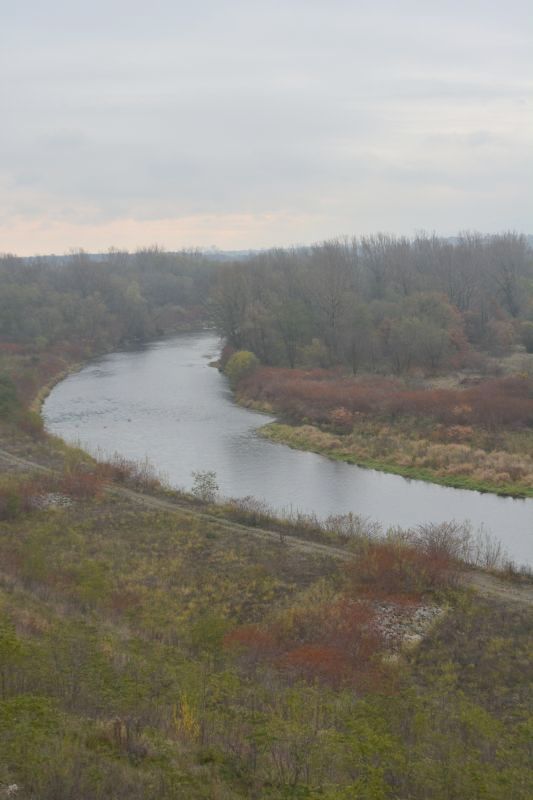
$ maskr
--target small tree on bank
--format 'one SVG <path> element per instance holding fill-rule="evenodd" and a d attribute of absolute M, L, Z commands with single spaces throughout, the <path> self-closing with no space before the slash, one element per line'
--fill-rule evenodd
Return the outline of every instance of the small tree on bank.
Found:
<path fill-rule="evenodd" d="M 212 471 L 192 471 L 193 482 L 192 493 L 195 497 L 204 502 L 211 503 L 215 502 L 218 494 L 219 488 L 217 480 L 216 472 Z"/>

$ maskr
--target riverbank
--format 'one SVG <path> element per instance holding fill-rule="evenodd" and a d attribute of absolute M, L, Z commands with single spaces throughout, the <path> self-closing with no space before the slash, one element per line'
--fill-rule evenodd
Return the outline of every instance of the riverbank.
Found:
<path fill-rule="evenodd" d="M 88 357 L 87 361 L 74 361 L 52 376 L 49 381 L 39 388 L 29 406 L 29 411 L 40 415 L 45 401 L 55 386 L 61 381 L 70 375 L 75 373 L 83 368 L 89 359 Z M 100 355 L 104 355 L 104 353 L 98 353 L 90 358 Z"/>
<path fill-rule="evenodd" d="M 373 419 L 370 415 L 356 414 L 350 416 L 348 431 L 332 430 L 333 425 L 301 424 L 281 421 L 267 425 L 260 432 L 261 437 L 298 449 L 324 455 L 331 459 L 412 479 L 449 487 L 489 493 L 505 497 L 524 498 L 533 497 L 533 433 L 530 429 L 514 432 L 502 430 L 496 436 L 465 425 L 434 425 L 428 420 L 397 418 L 393 420 Z M 47 380 L 41 383 L 29 405 L 31 412 L 39 414 L 44 402 L 56 384 L 81 368 L 92 358 L 105 354 L 109 350 L 90 354 L 82 361 L 76 356 L 65 355 L 54 361 L 55 371 L 50 378 L 50 365 L 45 372 Z M 249 383 L 239 387 L 234 396 L 240 404 L 257 411 L 273 414 L 284 411 L 275 404 L 256 399 L 251 396 Z M 332 413 L 340 418 L 335 421 L 346 427 L 346 421 L 337 409 Z"/>
<path fill-rule="evenodd" d="M 296 448 L 325 455 L 332 459 L 440 485 L 518 498 L 533 497 L 533 404 L 529 382 L 522 375 L 478 382 L 466 389 L 409 388 L 396 379 L 369 377 L 358 380 L 327 371 L 303 371 L 261 367 L 238 383 L 234 395 L 237 402 L 248 408 L 278 416 L 278 421 L 261 430 L 262 437 Z"/>
<path fill-rule="evenodd" d="M 191 325 L 185 324 L 173 328 L 158 336 L 136 341 L 132 340 L 122 342 L 120 346 L 114 344 L 106 346 L 95 346 L 79 343 L 74 343 L 61 347 L 56 346 L 44 349 L 30 345 L 7 345 L 5 351 L 0 344 L 0 370 L 12 380 L 19 394 L 19 400 L 24 409 L 33 414 L 40 414 L 44 403 L 56 385 L 70 375 L 80 371 L 92 360 L 119 351 L 127 350 L 136 345 L 144 345 L 180 333 L 189 333 L 199 330 L 207 330 L 208 326 Z"/>
<path fill-rule="evenodd" d="M 349 435 L 333 434 L 311 425 L 292 425 L 281 423 L 270 423 L 259 430 L 259 435 L 266 439 L 298 449 L 318 453 L 332 459 L 367 468 L 450 487 L 494 494 L 505 497 L 524 498 L 533 497 L 533 485 L 510 481 L 507 472 L 500 480 L 480 479 L 479 473 L 494 473 L 496 461 L 502 469 L 502 463 L 509 469 L 516 469 L 516 461 L 523 460 L 526 468 L 533 469 L 533 463 L 501 451 L 491 455 L 464 445 L 433 445 L 425 439 L 409 439 L 398 432 L 390 431 L 386 434 L 388 442 L 385 446 L 379 434 L 374 437 L 375 426 L 362 424 Z"/>

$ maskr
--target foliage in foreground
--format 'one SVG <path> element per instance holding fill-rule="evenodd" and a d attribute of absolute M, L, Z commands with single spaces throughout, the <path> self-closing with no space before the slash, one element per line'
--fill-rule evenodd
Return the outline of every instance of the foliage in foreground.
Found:
<path fill-rule="evenodd" d="M 519 608 L 483 603 L 457 593 L 445 578 L 449 566 L 427 551 L 431 574 L 414 564 L 408 544 L 396 558 L 369 544 L 359 570 L 356 563 L 345 573 L 329 560 L 187 514 L 140 511 L 119 498 L 98 494 L 93 497 L 71 495 L 71 505 L 24 509 L 0 526 L 0 787 L 16 784 L 18 798 L 97 800 L 112 798 L 212 798 L 234 800 L 241 798 L 369 798 L 464 798 L 495 800 L 530 797 L 529 654 L 532 616 Z M 418 649 L 397 662 L 385 659 L 372 604 L 382 594 L 384 586 L 409 603 L 436 595 L 454 606 Z"/>

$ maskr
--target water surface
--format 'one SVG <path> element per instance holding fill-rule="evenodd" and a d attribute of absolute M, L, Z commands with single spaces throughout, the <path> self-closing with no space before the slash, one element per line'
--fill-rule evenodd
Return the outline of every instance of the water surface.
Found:
<path fill-rule="evenodd" d="M 321 517 L 351 511 L 379 521 L 385 526 L 398 525 L 407 527 L 427 521 L 468 520 L 476 527 L 482 525 L 501 540 L 507 552 L 517 563 L 533 565 L 533 502 L 438 486 L 330 460 L 320 455 L 295 450 L 260 438 L 255 431 L 272 418 L 234 405 L 226 379 L 208 363 L 219 355 L 219 341 L 212 331 L 177 335 L 133 351 L 119 352 L 100 358 L 58 384 L 47 399 L 43 411 L 47 430 L 72 443 L 78 442 L 88 450 L 112 454 L 116 452 L 133 459 L 148 458 L 176 487 L 191 488 L 193 470 L 215 470 L 222 494 L 237 497 L 251 495 L 262 499 L 279 512 L 290 509 L 316 513 Z"/>

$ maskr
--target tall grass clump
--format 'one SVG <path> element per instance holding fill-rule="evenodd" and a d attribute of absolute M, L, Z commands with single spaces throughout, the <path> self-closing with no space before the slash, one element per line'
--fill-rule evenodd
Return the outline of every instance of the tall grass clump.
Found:
<path fill-rule="evenodd" d="M 97 451 L 95 457 L 97 462 L 96 469 L 99 475 L 106 481 L 125 485 L 143 491 L 155 491 L 168 488 L 168 482 L 165 476 L 155 468 L 153 464 L 147 458 L 139 460 L 129 459 L 115 452 L 111 457 L 104 455 L 101 451 Z"/>

